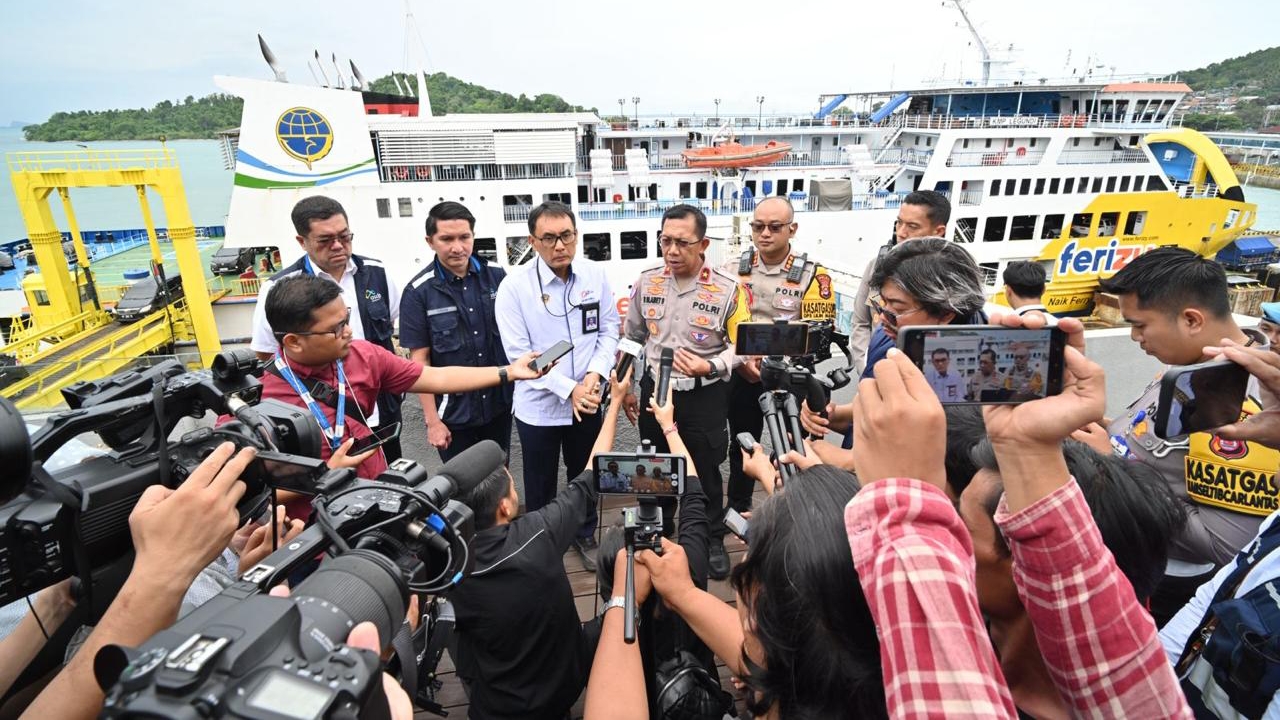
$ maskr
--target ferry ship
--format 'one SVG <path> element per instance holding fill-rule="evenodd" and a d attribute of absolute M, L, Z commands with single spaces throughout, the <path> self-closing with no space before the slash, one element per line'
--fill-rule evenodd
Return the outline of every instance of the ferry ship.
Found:
<path fill-rule="evenodd" d="M 225 235 L 228 247 L 278 245 L 286 264 L 300 255 L 288 213 L 299 198 L 316 193 L 332 196 L 346 207 L 359 254 L 377 257 L 402 284 L 433 260 L 423 232 L 428 208 L 444 199 L 462 202 L 477 216 L 475 252 L 509 269 L 533 258 L 526 221 L 531 209 L 547 199 L 569 203 L 577 214 L 581 254 L 606 263 L 621 304 L 638 273 L 662 261 L 657 239 L 662 212 L 676 203 L 698 204 L 709 217 L 709 262 L 722 263 L 748 247 L 750 211 L 763 196 L 789 197 L 799 226 L 795 246 L 832 269 L 844 312 L 867 263 L 891 236 L 899 203 L 913 189 L 945 192 L 953 203 L 947 236 L 971 251 L 995 294 L 1001 270 L 1009 261 L 1031 259 L 1042 264 L 1050 281 L 1046 305 L 1056 313 L 1088 313 L 1097 283 L 1152 247 L 1180 244 L 1210 258 L 1252 225 L 1256 215 L 1222 152 L 1204 135 L 1172 124 L 1191 88 L 1177 81 L 971 85 L 823 96 L 816 114 L 715 117 L 690 113 L 606 120 L 596 113 L 432 115 L 429 97 L 403 98 L 362 91 L 219 76 L 219 88 L 245 99 L 241 128 L 223 135 L 225 158 L 236 173 Z M 708 162 L 717 153 L 696 151 L 731 144 L 787 149 L 786 153 L 762 153 L 754 164 L 737 151 L 720 167 Z"/>

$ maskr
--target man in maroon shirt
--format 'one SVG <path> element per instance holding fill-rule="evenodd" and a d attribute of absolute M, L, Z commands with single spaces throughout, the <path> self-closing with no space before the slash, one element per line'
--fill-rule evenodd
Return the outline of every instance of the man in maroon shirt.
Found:
<path fill-rule="evenodd" d="M 269 372 L 263 374 L 263 398 L 272 398 L 310 409 L 323 434 L 321 457 L 336 467 L 356 467 L 359 477 L 375 478 L 388 467 L 379 449 L 351 457 L 345 455 L 352 441 L 371 434 L 365 419 L 381 393 L 460 393 L 539 376 L 529 365 L 538 354 L 531 351 L 506 367 L 423 367 L 364 340 L 353 340 L 349 324 L 351 313 L 341 295 L 341 287 L 329 280 L 304 273 L 277 281 L 265 299 L 265 314 L 280 347 Z M 314 379 L 334 390 L 335 403 L 345 405 L 342 415 L 334 405 L 316 400 L 307 388 Z"/>

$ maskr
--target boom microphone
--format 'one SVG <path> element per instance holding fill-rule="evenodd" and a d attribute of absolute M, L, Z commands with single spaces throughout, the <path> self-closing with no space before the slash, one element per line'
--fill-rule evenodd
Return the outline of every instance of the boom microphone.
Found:
<path fill-rule="evenodd" d="M 437 474 L 424 483 L 420 488 L 437 507 L 443 507 L 452 496 L 468 493 L 500 467 L 506 463 L 506 454 L 494 440 L 484 440 L 463 451 L 443 465 Z"/>
<path fill-rule="evenodd" d="M 659 377 L 655 396 L 659 405 L 665 404 L 671 375 L 674 357 L 674 351 L 669 347 L 662 350 L 660 361 Z"/>

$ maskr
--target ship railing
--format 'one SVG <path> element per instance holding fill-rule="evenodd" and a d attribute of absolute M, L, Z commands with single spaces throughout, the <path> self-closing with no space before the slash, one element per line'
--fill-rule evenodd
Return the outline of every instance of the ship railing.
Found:
<path fill-rule="evenodd" d="M 1147 162 L 1149 158 L 1146 153 L 1139 149 L 1126 148 L 1118 150 L 1096 150 L 1080 152 L 1066 151 L 1061 154 L 1058 159 L 1058 164 L 1062 165 L 1079 164 L 1109 164 Z"/>
<path fill-rule="evenodd" d="M 120 170 L 144 168 L 148 169 L 177 167 L 175 154 L 169 149 L 124 149 L 116 150 L 39 151 L 35 152 L 14 152 L 5 154 L 10 172 L 35 171 L 39 172 Z"/>
<path fill-rule="evenodd" d="M 955 151 L 947 159 L 946 166 L 951 167 L 984 167 L 1036 165 L 1040 163 L 1045 154 L 1044 150 L 1022 146 L 1015 148 L 1008 148 L 974 151 Z"/>
<path fill-rule="evenodd" d="M 730 215 L 751 212 L 755 207 L 756 203 L 768 196 L 749 198 L 738 198 L 731 200 L 719 200 L 692 198 L 595 203 L 582 203 L 577 206 L 578 215 L 581 220 L 599 220 L 653 218 L 660 218 L 665 211 L 676 204 L 689 204 L 699 208 L 708 216 Z M 860 210 L 892 209 L 900 207 L 904 199 L 910 193 L 881 191 L 852 195 L 849 209 Z M 811 212 L 826 211 L 820 210 L 821 200 L 818 196 L 802 193 L 791 193 L 791 202 L 796 209 Z"/>
<path fill-rule="evenodd" d="M 1181 198 L 1198 199 L 1209 199 L 1219 197 L 1219 188 L 1215 183 L 1199 184 L 1172 181 L 1172 188 Z"/>
<path fill-rule="evenodd" d="M 524 204 L 518 205 L 507 205 L 503 207 L 504 220 L 507 222 L 524 222 L 528 220 L 532 207 Z"/>
<path fill-rule="evenodd" d="M 472 180 L 542 179 L 573 177 L 574 163 L 486 164 L 450 164 L 382 165 L 379 171 L 381 180 L 388 183 L 405 182 Z"/>
<path fill-rule="evenodd" d="M 912 148 L 888 148 L 879 153 L 878 157 L 881 164 L 905 165 L 922 168 L 928 165 L 934 153 L 934 149 L 923 150 Z"/>
<path fill-rule="evenodd" d="M 1112 114 L 1063 113 L 1059 114 L 1020 114 L 969 116 L 959 116 L 947 114 L 897 114 L 884 122 L 880 126 L 900 126 L 905 128 L 946 130 L 953 129 L 1084 128 L 1088 127 L 1148 129 L 1168 126 L 1168 116 L 1157 119 L 1145 117 L 1135 121 L 1127 121 Z"/>
<path fill-rule="evenodd" d="M 731 129 L 746 130 L 792 127 L 870 127 L 866 116 L 852 113 L 834 113 L 824 118 L 815 118 L 810 115 L 745 113 L 738 115 L 723 113 L 718 117 L 711 115 L 690 115 L 686 116 L 668 115 L 652 116 L 642 115 L 638 118 L 613 116 L 606 122 L 615 131 L 655 129 L 686 129 L 704 128 L 717 129 L 726 125 Z"/>
<path fill-rule="evenodd" d="M 966 190 L 960 192 L 959 203 L 961 205 L 978 205 L 982 203 L 983 195 L 982 191 L 974 191 Z"/>

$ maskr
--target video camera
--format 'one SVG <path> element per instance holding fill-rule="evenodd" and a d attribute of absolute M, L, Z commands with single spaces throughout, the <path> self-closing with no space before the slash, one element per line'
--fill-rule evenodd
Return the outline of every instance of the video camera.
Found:
<path fill-rule="evenodd" d="M 450 497 L 472 489 L 505 463 L 505 453 L 492 441 L 484 441 L 457 455 L 433 477 L 411 460 L 398 460 L 375 481 L 350 482 L 351 471 L 318 489 L 314 524 L 249 571 L 235 584 L 135 650 L 113 646 L 102 649 L 95 662 L 95 674 L 107 694 L 103 717 L 207 717 L 286 718 L 369 717 L 383 708 L 380 655 L 345 645 L 351 627 L 364 620 L 374 623 L 384 650 L 389 647 L 407 612 L 409 593 L 439 593 L 459 583 L 470 569 L 469 540 L 475 535 L 472 510 Z M 263 594 L 321 553 L 329 557 L 286 598 Z"/>
<path fill-rule="evenodd" d="M 249 374 L 258 364 L 250 351 L 217 354 L 210 370 L 191 372 L 172 359 L 143 370 L 125 372 L 101 381 L 78 383 L 62 390 L 70 410 L 54 414 L 31 436 L 15 411 L 9 416 L 4 453 L 0 460 L 9 470 L 0 499 L 9 499 L 0 509 L 0 604 L 9 603 L 72 575 L 80 578 L 81 605 L 88 608 L 91 622 L 99 618 L 113 598 L 94 596 L 95 581 L 129 555 L 133 547 L 127 519 L 141 494 L 154 483 L 175 489 L 222 442 L 259 449 L 258 457 L 242 477 L 248 489 L 238 508 L 243 520 L 264 511 L 269 488 L 281 481 L 301 485 L 303 478 L 318 478 L 328 470 L 318 459 L 321 433 L 303 409 L 275 401 L 261 402 L 261 383 Z M 83 432 L 96 432 L 111 451 L 51 473 L 43 467 L 55 451 Z M 171 444 L 168 439 L 182 416 L 202 417 L 207 410 L 237 418 L 214 429 L 200 429 Z"/>

